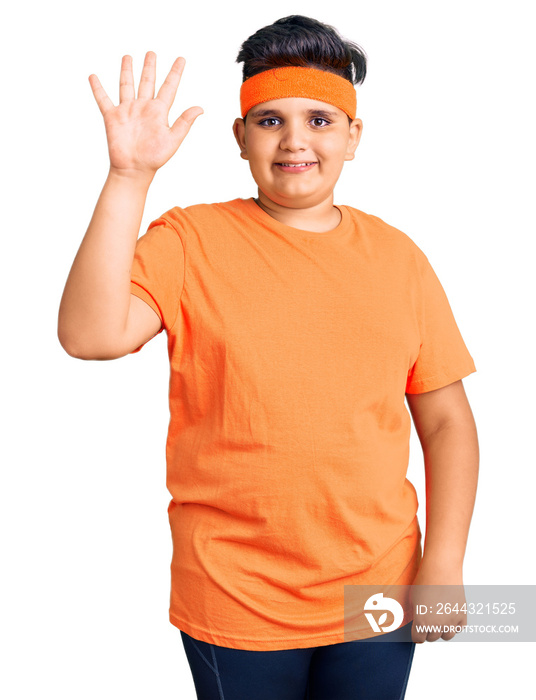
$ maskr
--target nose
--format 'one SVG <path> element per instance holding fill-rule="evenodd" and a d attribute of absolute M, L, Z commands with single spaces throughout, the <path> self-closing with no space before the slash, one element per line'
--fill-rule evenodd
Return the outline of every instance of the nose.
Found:
<path fill-rule="evenodd" d="M 308 135 L 305 127 L 301 124 L 288 121 L 280 132 L 281 134 L 280 146 L 281 150 L 294 152 L 306 150 L 308 146 Z"/>

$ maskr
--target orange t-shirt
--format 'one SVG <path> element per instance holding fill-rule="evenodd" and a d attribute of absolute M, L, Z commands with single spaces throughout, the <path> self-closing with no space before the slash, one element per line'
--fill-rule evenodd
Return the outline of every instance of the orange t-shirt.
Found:
<path fill-rule="evenodd" d="M 378 218 L 343 205 L 339 227 L 323 234 L 296 229 L 274 220 L 251 199 L 237 199 L 229 202 L 174 208 L 155 221 L 137 243 L 130 290 L 156 310 L 167 333 L 170 364 L 170 422 L 167 443 L 167 486 L 172 496 L 168 511 L 173 539 L 170 622 L 198 640 L 236 649 L 273 650 L 309 647 L 344 642 L 344 585 L 349 584 L 411 584 L 421 560 L 421 533 L 417 519 L 418 497 L 407 477 L 411 420 L 404 394 L 435 390 L 476 371 L 444 292 L 426 256 L 408 236 Z"/>

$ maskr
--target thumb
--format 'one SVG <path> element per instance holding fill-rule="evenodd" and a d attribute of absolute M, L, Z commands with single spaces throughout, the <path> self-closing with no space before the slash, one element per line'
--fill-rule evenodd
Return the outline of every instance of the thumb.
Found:
<path fill-rule="evenodd" d="M 183 112 L 176 120 L 171 127 L 171 132 L 182 141 L 188 132 L 191 126 L 197 117 L 204 113 L 204 110 L 198 106 L 191 107 Z"/>

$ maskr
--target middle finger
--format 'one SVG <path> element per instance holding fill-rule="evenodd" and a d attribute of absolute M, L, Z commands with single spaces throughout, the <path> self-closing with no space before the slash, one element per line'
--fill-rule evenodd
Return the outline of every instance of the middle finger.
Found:
<path fill-rule="evenodd" d="M 150 51 L 146 55 L 139 86 L 138 93 L 138 98 L 153 99 L 155 86 L 156 72 L 156 54 Z"/>

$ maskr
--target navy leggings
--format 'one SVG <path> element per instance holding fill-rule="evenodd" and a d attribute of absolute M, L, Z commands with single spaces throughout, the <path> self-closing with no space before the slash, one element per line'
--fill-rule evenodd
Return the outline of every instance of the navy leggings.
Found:
<path fill-rule="evenodd" d="M 411 622 L 399 629 L 383 635 L 384 640 L 387 635 L 396 641 L 371 642 L 367 640 L 358 640 L 308 648 L 268 651 L 253 651 L 228 648 L 197 640 L 180 630 L 185 651 L 192 673 L 198 700 L 402 700 L 405 695 L 416 643 L 411 642 Z"/>

